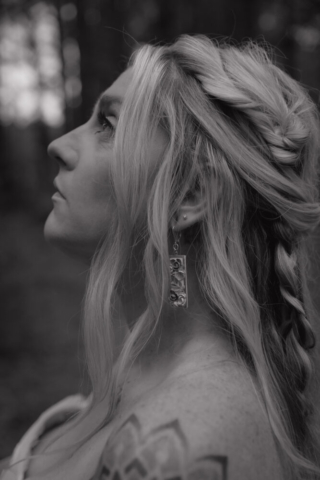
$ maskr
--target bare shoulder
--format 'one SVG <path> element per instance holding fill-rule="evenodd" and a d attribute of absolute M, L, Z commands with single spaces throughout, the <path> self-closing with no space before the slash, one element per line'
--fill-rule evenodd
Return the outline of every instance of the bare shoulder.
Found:
<path fill-rule="evenodd" d="M 232 480 L 282 479 L 280 464 L 267 420 L 255 392 L 250 375 L 238 368 L 227 364 L 215 372 L 200 371 L 179 377 L 136 406 L 133 411 L 124 416 L 105 446 L 97 470 L 91 480 L 114 478 L 121 480 L 140 479 Z"/>

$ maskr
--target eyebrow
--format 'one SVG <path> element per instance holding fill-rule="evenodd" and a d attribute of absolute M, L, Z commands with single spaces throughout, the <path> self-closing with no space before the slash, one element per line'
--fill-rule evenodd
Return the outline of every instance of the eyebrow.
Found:
<path fill-rule="evenodd" d="M 99 97 L 99 98 L 95 105 L 94 111 L 97 108 L 101 110 L 108 110 L 113 114 L 117 117 L 119 113 L 119 109 L 122 103 L 122 98 L 120 97 L 114 96 L 104 93 Z"/>

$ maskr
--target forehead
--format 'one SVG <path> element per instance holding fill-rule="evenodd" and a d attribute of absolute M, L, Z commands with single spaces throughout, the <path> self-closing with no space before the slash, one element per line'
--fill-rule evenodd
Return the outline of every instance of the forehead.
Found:
<path fill-rule="evenodd" d="M 108 89 L 104 91 L 103 95 L 107 95 L 113 97 L 119 98 L 119 100 L 123 100 L 124 99 L 132 79 L 133 73 L 132 68 L 129 68 L 123 72 Z"/>

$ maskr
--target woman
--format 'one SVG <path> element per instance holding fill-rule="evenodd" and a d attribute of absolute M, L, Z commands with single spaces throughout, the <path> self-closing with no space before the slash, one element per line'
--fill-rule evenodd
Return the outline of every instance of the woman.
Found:
<path fill-rule="evenodd" d="M 315 108 L 302 88 L 272 63 L 264 51 L 251 43 L 241 48 L 214 45 L 208 38 L 183 36 L 171 46 L 158 47 L 144 46 L 136 53 L 128 69 L 102 94 L 88 122 L 49 145 L 49 155 L 59 163 L 53 209 L 44 227 L 47 239 L 66 251 L 87 261 L 91 266 L 84 312 L 84 335 L 93 395 L 87 401 L 72 397 L 46 413 L 20 443 L 3 478 L 74 479 L 207 479 L 250 480 L 318 478 L 311 428 L 312 416 L 307 394 L 312 376 L 311 349 L 314 343 L 305 270 L 305 238 L 318 224 L 320 212 L 316 190 L 316 165 L 318 158 L 318 124 Z M 63 422 L 65 413 L 82 411 Z"/>

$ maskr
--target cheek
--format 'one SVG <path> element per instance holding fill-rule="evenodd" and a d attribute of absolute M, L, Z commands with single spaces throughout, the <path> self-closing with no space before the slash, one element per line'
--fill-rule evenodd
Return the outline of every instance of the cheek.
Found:
<path fill-rule="evenodd" d="M 107 213 L 111 203 L 113 203 L 111 192 L 110 174 L 107 159 L 96 159 L 95 162 L 87 162 L 83 165 L 79 165 L 79 169 L 74 172 L 73 178 L 70 177 L 70 210 L 80 219 L 85 223 L 89 223 L 92 227 L 95 222 L 99 223 Z"/>
<path fill-rule="evenodd" d="M 101 168 L 93 172 L 89 172 L 79 189 L 76 189 L 75 196 L 75 214 L 80 224 L 91 229 L 92 233 L 100 234 L 106 231 L 109 222 L 115 211 L 115 204 L 111 188 L 109 172 L 106 172 L 106 169 Z"/>

